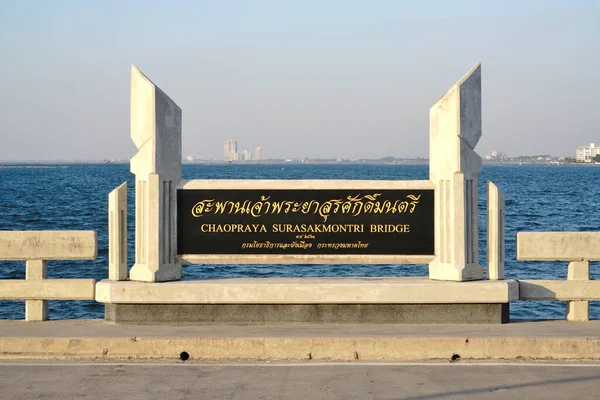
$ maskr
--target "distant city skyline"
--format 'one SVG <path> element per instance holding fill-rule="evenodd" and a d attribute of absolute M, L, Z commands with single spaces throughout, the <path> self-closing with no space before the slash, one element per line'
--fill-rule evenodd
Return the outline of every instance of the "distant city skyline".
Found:
<path fill-rule="evenodd" d="M 249 150 L 245 149 L 240 151 L 238 149 L 238 145 L 237 140 L 229 139 L 224 142 L 224 148 L 223 159 L 225 162 L 240 161 L 258 161 L 262 160 L 262 149 L 260 146 L 255 148 L 254 150 Z"/>
<path fill-rule="evenodd" d="M 392 155 L 374 158 L 362 157 L 339 157 L 335 156 L 315 157 L 281 157 L 276 155 L 267 158 L 263 156 L 261 145 L 253 150 L 244 150 L 238 151 L 237 146 L 237 140 L 230 139 L 225 141 L 224 146 L 224 154 L 219 158 L 207 158 L 191 154 L 183 155 L 182 160 L 187 162 L 202 161 L 247 161 L 302 160 L 366 160 L 375 161 L 385 159 L 424 160 L 428 160 L 428 156 L 422 157 L 418 156 L 414 157 L 401 157 Z M 592 158 L 600 153 L 600 147 L 595 146 L 594 142 L 588 145 L 578 146 L 569 154 L 565 155 L 558 155 L 540 152 L 513 154 L 507 154 L 499 150 L 494 150 L 487 154 L 480 154 L 483 160 L 488 161 L 505 161 L 523 157 L 530 157 L 532 158 L 540 156 L 557 159 L 563 158 L 576 160 L 579 162 L 590 162 Z M 20 159 L 14 158 L 0 159 L 2 161 L 73 161 L 79 162 L 92 161 L 116 162 L 120 163 L 129 161 L 130 157 L 96 158 L 69 158 L 61 159 L 33 158 L 29 157 Z"/>
<path fill-rule="evenodd" d="M 137 152 L 129 137 L 129 64 L 135 64 L 182 108 L 183 153 L 206 159 L 223 159 L 223 141 L 233 137 L 250 153 L 259 144 L 268 150 L 268 158 L 427 158 L 429 154 L 429 109 L 474 63 L 482 62 L 483 135 L 476 149 L 482 157 L 496 149 L 512 156 L 537 153 L 573 157 L 575 147 L 600 142 L 600 118 L 596 101 L 600 86 L 598 41 L 600 2 L 557 0 L 479 2 L 472 0 L 414 2 L 385 0 L 374 3 L 341 1 L 265 2 L 252 3 L 178 2 L 168 7 L 156 1 L 84 2 L 72 0 L 33 3 L 14 0 L 0 1 L 0 42 L 4 56 L 0 68 L 0 141 L 0 160 L 33 159 L 104 159 L 129 158 Z"/>

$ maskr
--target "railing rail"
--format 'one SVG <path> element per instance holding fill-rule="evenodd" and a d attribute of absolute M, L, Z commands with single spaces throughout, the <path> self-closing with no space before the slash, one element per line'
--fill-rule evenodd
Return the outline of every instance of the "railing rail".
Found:
<path fill-rule="evenodd" d="M 97 256 L 97 235 L 95 231 L 0 231 L 0 261 L 17 260 L 26 262 L 26 280 L 0 280 L 0 300 L 26 300 L 25 321 L 42 321 L 48 319 L 48 311 L 47 300 L 95 300 L 95 279 L 47 279 L 47 260 L 94 260 Z"/>
<path fill-rule="evenodd" d="M 519 280 L 519 296 L 521 300 L 560 300 L 567 301 L 566 314 L 566 319 L 570 321 L 589 321 L 589 300 L 600 300 L 600 281 L 590 281 L 589 262 L 600 260 L 600 232 L 518 232 L 517 237 L 517 259 L 531 261 L 569 261 L 567 281 L 553 280 Z"/>

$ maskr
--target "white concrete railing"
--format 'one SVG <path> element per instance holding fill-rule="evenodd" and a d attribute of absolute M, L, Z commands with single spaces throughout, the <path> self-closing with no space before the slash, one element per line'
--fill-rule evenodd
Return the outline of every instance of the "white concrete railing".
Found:
<path fill-rule="evenodd" d="M 600 300 L 600 281 L 590 281 L 589 266 L 589 261 L 600 261 L 600 232 L 518 232 L 517 237 L 517 259 L 527 261 L 569 261 L 567 281 L 553 280 L 519 280 L 520 300 L 558 300 L 567 301 L 566 319 L 570 321 L 589 321 L 589 300 Z"/>
<path fill-rule="evenodd" d="M 48 319 L 48 313 L 47 300 L 94 300 L 96 280 L 92 279 L 47 279 L 47 260 L 94 260 L 97 256 L 97 235 L 95 231 L 0 231 L 0 261 L 13 260 L 26 261 L 26 280 L 0 280 L 0 300 L 26 300 L 25 321 L 42 321 Z"/>

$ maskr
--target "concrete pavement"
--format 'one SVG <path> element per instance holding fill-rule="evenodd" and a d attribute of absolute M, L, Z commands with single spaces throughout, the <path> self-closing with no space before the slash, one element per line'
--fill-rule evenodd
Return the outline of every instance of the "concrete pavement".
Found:
<path fill-rule="evenodd" d="M 274 361 L 279 360 L 352 361 L 447 360 L 455 353 L 463 359 L 503 359 L 600 360 L 600 320 L 581 323 L 562 321 L 519 322 L 502 325 L 307 325 L 254 325 L 234 326 L 228 325 L 184 326 L 117 325 L 100 320 L 62 320 L 40 322 L 0 321 L 0 359 L 143 360 L 178 360 L 182 352 L 188 352 L 191 361 L 214 360 L 222 362 L 234 360 L 251 360 Z"/>
<path fill-rule="evenodd" d="M 116 398 L 139 399 L 396 399 L 583 399 L 597 399 L 600 388 L 600 365 L 527 363 L 486 363 L 468 364 L 460 363 L 370 364 L 357 362 L 330 364 L 315 363 L 283 364 L 252 364 L 224 365 L 189 363 L 170 364 L 68 363 L 54 362 L 49 364 L 31 363 L 4 363 L 0 364 L 0 392 L 3 399 L 108 399 Z"/>

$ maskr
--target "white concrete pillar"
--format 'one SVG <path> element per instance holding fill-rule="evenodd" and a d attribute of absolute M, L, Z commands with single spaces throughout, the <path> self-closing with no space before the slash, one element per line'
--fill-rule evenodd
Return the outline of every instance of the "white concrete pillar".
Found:
<path fill-rule="evenodd" d="M 48 305 L 46 300 L 26 300 L 25 315 L 25 321 L 43 321 L 48 320 Z M 47 261 L 43 260 L 26 260 L 26 280 L 38 280 L 47 278 Z"/>
<path fill-rule="evenodd" d="M 139 151 L 131 160 L 131 172 L 135 174 L 136 183 L 135 194 L 135 263 L 130 272 L 130 280 L 151 282 L 181 280 L 181 265 L 176 258 L 176 188 L 181 180 L 181 109 L 161 89 L 157 87 L 136 67 L 132 65 L 131 74 L 131 137 Z"/>
<path fill-rule="evenodd" d="M 577 301 L 567 301 L 566 312 L 568 321 L 589 321 L 589 301 L 585 300 L 579 300 Z M 590 279 L 589 266 L 589 261 L 574 261 L 569 263 L 567 280 L 580 280 L 587 281 Z"/>
<path fill-rule="evenodd" d="M 126 181 L 109 194 L 109 280 L 121 281 L 122 280 L 127 280 L 127 193 L 127 183 Z"/>
<path fill-rule="evenodd" d="M 481 111 L 481 66 L 477 64 L 453 86 L 430 110 L 430 179 L 436 187 L 435 202 L 435 260 L 429 264 L 429 279 L 456 281 L 478 280 L 483 278 L 483 270 L 478 261 L 478 175 L 482 165 L 482 158 L 473 151 L 482 134 Z"/>
<path fill-rule="evenodd" d="M 498 189 L 496 185 L 488 180 L 488 205 L 487 234 L 487 279 L 492 280 L 500 280 L 504 279 L 505 254 L 505 206 L 504 193 Z"/>

